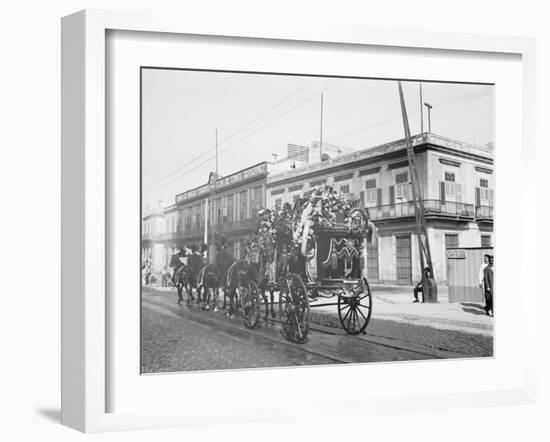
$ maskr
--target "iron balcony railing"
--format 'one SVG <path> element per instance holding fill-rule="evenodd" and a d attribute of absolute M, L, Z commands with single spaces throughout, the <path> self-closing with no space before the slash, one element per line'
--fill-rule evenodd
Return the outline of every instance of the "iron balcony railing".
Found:
<path fill-rule="evenodd" d="M 492 220 L 493 218 L 493 206 L 476 206 L 475 211 L 476 215 L 476 219 L 483 220 Z"/>
<path fill-rule="evenodd" d="M 230 222 L 224 222 L 214 225 L 215 231 L 216 233 L 227 232 L 245 229 L 254 229 L 257 227 L 258 219 L 256 216 L 251 218 L 244 219 L 238 220 L 234 220 Z"/>
<path fill-rule="evenodd" d="M 425 213 L 427 217 L 435 216 L 454 217 L 464 219 L 473 219 L 475 215 L 474 204 L 469 204 L 438 200 L 423 200 Z M 371 219 L 375 220 L 404 217 L 415 217 L 415 211 L 413 202 L 403 202 L 392 204 L 373 207 L 368 208 Z"/>

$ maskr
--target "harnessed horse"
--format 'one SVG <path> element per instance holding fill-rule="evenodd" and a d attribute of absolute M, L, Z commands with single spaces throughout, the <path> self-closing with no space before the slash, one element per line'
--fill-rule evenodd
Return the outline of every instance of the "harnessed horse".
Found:
<path fill-rule="evenodd" d="M 226 310 L 227 302 L 227 298 L 229 295 L 229 310 L 226 314 L 233 318 L 237 310 L 238 312 L 239 302 L 239 292 L 238 288 L 244 284 L 248 277 L 249 265 L 247 261 L 240 259 L 241 260 L 234 261 L 227 270 L 226 285 L 226 290 L 224 290 L 224 296 L 223 309 Z"/>
<path fill-rule="evenodd" d="M 203 266 L 199 271 L 195 280 L 194 280 L 197 291 L 197 303 L 201 304 L 201 290 L 203 290 L 203 300 L 202 305 L 203 309 L 208 310 L 210 309 L 211 299 L 213 300 L 213 307 L 214 311 L 217 311 L 217 305 L 220 283 L 220 273 L 215 263 L 211 263 Z M 193 301 L 192 290 L 189 291 L 191 299 Z"/>

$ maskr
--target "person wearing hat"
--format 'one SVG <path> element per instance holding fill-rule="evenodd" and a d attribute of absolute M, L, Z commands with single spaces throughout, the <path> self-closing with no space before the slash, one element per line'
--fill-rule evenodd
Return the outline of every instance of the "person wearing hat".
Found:
<path fill-rule="evenodd" d="M 488 260 L 488 264 L 484 270 L 484 280 L 485 310 L 487 315 L 493 316 L 493 306 L 494 290 L 493 277 L 494 273 L 493 264 L 493 256 L 489 254 Z"/>
<path fill-rule="evenodd" d="M 187 265 L 187 261 L 188 259 L 187 254 L 184 247 L 178 249 L 178 251 L 175 255 L 178 259 L 178 261 L 182 264 L 180 265 L 176 265 L 174 268 L 173 274 L 171 280 L 173 285 L 175 286 L 179 273 L 184 266 Z"/>
<path fill-rule="evenodd" d="M 221 282 L 221 286 L 224 291 L 224 296 L 226 296 L 226 291 L 228 290 L 227 283 L 227 271 L 231 265 L 235 260 L 231 253 L 228 251 L 226 242 L 225 238 L 222 238 L 217 251 L 215 258 L 215 263 L 217 268 L 219 272 L 219 277 Z M 217 312 L 217 302 L 213 310 Z"/>
<path fill-rule="evenodd" d="M 421 302 L 424 302 L 423 284 L 424 280 L 426 280 L 428 284 L 431 278 L 431 270 L 429 266 L 425 266 L 424 271 L 424 278 L 415 286 L 413 290 L 414 298 L 413 303 L 418 303 L 419 301 L 418 296 L 418 292 L 422 292 L 423 297 L 423 301 Z"/>

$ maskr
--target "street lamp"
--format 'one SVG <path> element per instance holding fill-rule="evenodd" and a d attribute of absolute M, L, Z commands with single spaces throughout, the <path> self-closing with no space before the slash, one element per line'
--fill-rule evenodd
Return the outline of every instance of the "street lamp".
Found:
<path fill-rule="evenodd" d="M 430 112 L 433 106 L 430 104 L 426 102 L 424 102 L 424 106 L 426 106 L 428 111 L 428 132 L 431 133 L 431 123 Z"/>

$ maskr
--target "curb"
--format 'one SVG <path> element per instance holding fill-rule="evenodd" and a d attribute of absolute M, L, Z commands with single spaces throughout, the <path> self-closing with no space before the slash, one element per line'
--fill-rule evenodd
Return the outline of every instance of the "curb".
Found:
<path fill-rule="evenodd" d="M 398 322 L 404 322 L 408 320 L 417 321 L 422 321 L 425 323 L 417 325 L 430 326 L 431 324 L 438 325 L 451 325 L 459 327 L 482 330 L 492 330 L 493 328 L 492 324 L 484 324 L 471 322 L 467 321 L 453 320 L 416 315 L 402 315 L 380 314 L 382 315 L 371 316 L 371 320 L 375 319 L 384 320 L 388 320 Z M 315 311 L 315 308 L 310 308 L 310 318 L 312 323 L 326 327 L 341 328 L 340 320 L 337 313 L 335 313 L 324 311 Z"/>

